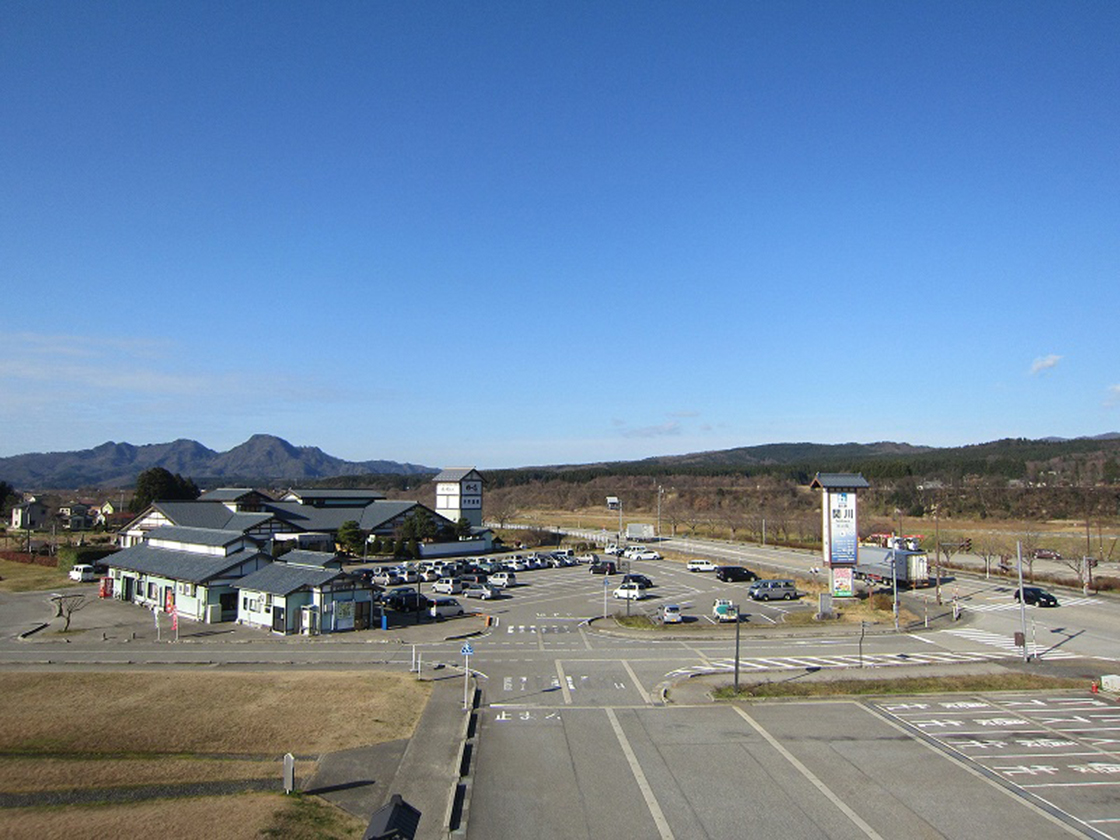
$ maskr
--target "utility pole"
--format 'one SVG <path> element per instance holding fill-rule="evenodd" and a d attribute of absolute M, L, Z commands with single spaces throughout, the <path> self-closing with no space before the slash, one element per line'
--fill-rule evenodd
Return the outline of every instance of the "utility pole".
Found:
<path fill-rule="evenodd" d="M 1018 598 L 1020 611 L 1021 631 L 1023 654 L 1023 661 L 1026 662 L 1030 660 L 1026 639 L 1026 606 L 1023 588 L 1022 558 L 1021 541 L 1017 541 L 1018 592 Z"/>
<path fill-rule="evenodd" d="M 941 579 L 941 546 L 939 526 L 939 507 L 935 505 L 935 537 L 936 555 L 935 564 L 936 586 L 936 604 L 942 605 Z"/>

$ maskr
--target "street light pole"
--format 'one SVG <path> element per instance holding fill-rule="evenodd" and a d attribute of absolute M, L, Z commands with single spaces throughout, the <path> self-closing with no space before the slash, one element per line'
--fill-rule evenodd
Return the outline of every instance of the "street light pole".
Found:
<path fill-rule="evenodd" d="M 739 689 L 740 665 L 740 625 L 739 606 L 737 603 L 734 607 L 736 625 L 735 648 L 734 683 L 734 690 L 736 695 L 738 695 Z"/>

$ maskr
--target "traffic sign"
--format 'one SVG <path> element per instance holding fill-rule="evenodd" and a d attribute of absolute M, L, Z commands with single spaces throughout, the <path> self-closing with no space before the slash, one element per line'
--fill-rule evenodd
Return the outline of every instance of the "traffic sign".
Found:
<path fill-rule="evenodd" d="M 460 651 L 462 655 L 467 656 L 473 655 L 474 651 L 469 641 L 462 646 L 461 651 Z"/>

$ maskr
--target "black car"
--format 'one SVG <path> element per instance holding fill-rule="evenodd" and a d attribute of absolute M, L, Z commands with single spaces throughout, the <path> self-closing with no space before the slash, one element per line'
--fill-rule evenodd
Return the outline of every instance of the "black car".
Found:
<path fill-rule="evenodd" d="M 1030 605 L 1035 605 L 1043 607 L 1057 607 L 1059 604 L 1055 596 L 1042 588 L 1030 586 L 1022 587 L 1022 595 L 1018 589 L 1014 595 L 1015 600 L 1019 601 L 1021 596 L 1023 602 Z"/>
<path fill-rule="evenodd" d="M 589 572 L 593 574 L 613 575 L 617 573 L 617 565 L 612 561 L 599 561 L 601 562 L 592 564 L 589 568 Z"/>
<path fill-rule="evenodd" d="M 409 587 L 403 587 L 391 591 L 382 598 L 383 602 L 388 608 L 398 612 L 419 612 L 428 608 L 430 602 L 426 596 Z"/>
<path fill-rule="evenodd" d="M 653 581 L 648 577 L 646 575 L 634 573 L 625 574 L 622 580 L 623 584 L 630 582 L 637 583 L 646 588 L 652 588 L 654 585 Z"/>
<path fill-rule="evenodd" d="M 715 575 L 717 579 L 726 582 L 746 582 L 753 581 L 758 579 L 758 575 L 745 567 L 739 566 L 721 566 L 716 569 Z"/>

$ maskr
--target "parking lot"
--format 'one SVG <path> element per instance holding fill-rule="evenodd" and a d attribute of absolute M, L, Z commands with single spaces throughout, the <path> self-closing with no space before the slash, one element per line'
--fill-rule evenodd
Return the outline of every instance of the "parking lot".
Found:
<path fill-rule="evenodd" d="M 1120 765 L 1098 736 L 1082 737 L 1073 719 L 1082 716 L 1103 725 L 1118 711 L 1114 703 L 1087 704 L 1071 696 L 951 699 L 947 709 L 922 697 L 868 705 L 849 701 L 671 708 L 625 707 L 625 692 L 617 692 L 607 708 L 514 706 L 484 709 L 467 837 L 572 837 L 714 838 L 740 836 L 816 838 L 865 838 L 1017 836 L 1034 838 L 1116 837 L 1120 821 L 1116 803 Z M 932 744 L 926 736 L 932 721 L 953 721 L 954 743 Z M 591 689 L 608 693 L 618 671 L 598 674 Z M 534 702 L 551 687 L 538 684 L 525 693 Z M 1005 721 L 995 738 L 991 721 Z"/>

